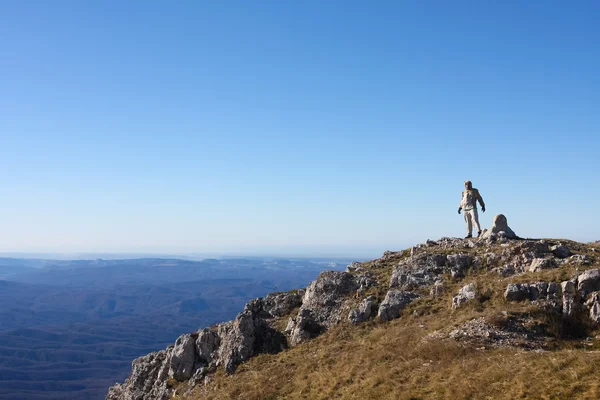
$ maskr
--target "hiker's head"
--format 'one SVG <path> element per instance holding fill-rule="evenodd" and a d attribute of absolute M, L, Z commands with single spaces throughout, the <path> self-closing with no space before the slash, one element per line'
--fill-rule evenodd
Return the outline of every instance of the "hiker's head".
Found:
<path fill-rule="evenodd" d="M 465 188 L 469 190 L 472 189 L 472 185 L 471 181 L 468 180 L 464 182 Z"/>

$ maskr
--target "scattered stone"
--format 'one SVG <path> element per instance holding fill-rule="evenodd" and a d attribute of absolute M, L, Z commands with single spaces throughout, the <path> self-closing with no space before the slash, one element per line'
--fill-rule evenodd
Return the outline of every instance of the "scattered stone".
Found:
<path fill-rule="evenodd" d="M 460 289 L 457 295 L 453 297 L 452 304 L 452 308 L 455 309 L 468 302 L 477 298 L 477 287 L 475 283 L 470 283 Z"/>
<path fill-rule="evenodd" d="M 592 263 L 592 259 L 590 256 L 586 255 L 577 254 L 570 257 L 569 257 L 567 261 L 573 264 L 585 265 L 589 265 Z"/>
<path fill-rule="evenodd" d="M 378 312 L 378 317 L 385 322 L 399 317 L 401 312 L 406 306 L 419 297 L 417 294 L 396 289 L 392 289 L 387 292 L 385 299 L 380 305 Z"/>
<path fill-rule="evenodd" d="M 483 344 L 493 347 L 510 346 L 530 348 L 540 348 L 544 346 L 545 337 L 536 337 L 535 333 L 528 329 L 526 325 L 523 321 L 515 320 L 516 321 L 507 320 L 505 326 L 501 327 L 494 326 L 487 322 L 484 317 L 479 317 L 466 322 L 450 332 L 448 336 L 457 341 L 475 344 Z"/>

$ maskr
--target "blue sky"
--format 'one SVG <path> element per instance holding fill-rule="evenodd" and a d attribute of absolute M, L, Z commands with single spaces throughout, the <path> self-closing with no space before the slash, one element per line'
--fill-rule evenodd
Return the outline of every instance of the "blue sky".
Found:
<path fill-rule="evenodd" d="M 398 249 L 432 238 L 464 235 L 464 221 L 456 212 L 464 179 L 472 180 L 488 204 L 481 224 L 489 226 L 495 213 L 504 213 L 517 234 L 528 237 L 561 237 L 585 241 L 600 239 L 599 225 L 600 65 L 600 6 L 597 2 L 349 1 L 244 2 L 80 1 L 0 2 L 0 251 L 63 252 L 148 252 L 374 256 L 387 249 Z"/>

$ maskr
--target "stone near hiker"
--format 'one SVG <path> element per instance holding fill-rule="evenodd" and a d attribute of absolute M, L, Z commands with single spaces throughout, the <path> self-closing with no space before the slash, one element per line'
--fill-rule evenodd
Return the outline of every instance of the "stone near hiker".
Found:
<path fill-rule="evenodd" d="M 473 223 L 478 232 L 478 236 L 480 236 L 482 232 L 478 219 L 477 201 L 481 206 L 482 212 L 485 212 L 485 204 L 478 190 L 472 187 L 472 182 L 467 180 L 464 184 L 466 189 L 462 193 L 462 198 L 458 210 L 459 215 L 464 210 L 464 216 L 467 226 L 467 234 L 466 238 L 472 238 Z"/>

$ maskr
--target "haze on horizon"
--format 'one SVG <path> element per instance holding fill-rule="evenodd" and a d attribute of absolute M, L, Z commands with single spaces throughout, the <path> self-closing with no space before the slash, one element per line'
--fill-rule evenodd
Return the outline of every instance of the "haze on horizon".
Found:
<path fill-rule="evenodd" d="M 593 2 L 519 2 L 483 3 L 463 2 L 373 3 L 351 1 L 255 2 L 83 2 L 62 0 L 0 3 L 0 160 L 0 221 L 0 253 L 192 253 L 368 256 L 443 236 L 464 236 L 464 221 L 456 212 L 464 179 L 470 179 L 483 195 L 488 211 L 479 217 L 485 229 L 495 214 L 504 213 L 515 231 L 522 237 L 557 237 L 583 241 L 598 240 L 600 106 L 600 6 Z"/>

